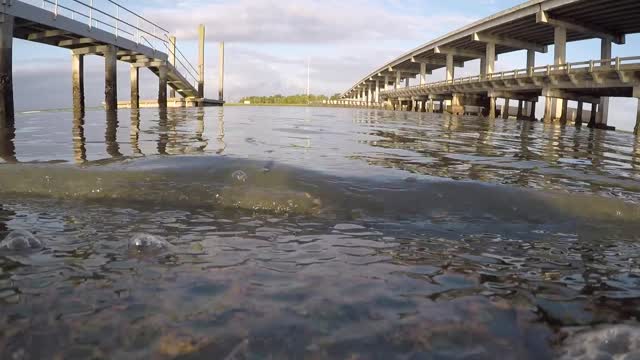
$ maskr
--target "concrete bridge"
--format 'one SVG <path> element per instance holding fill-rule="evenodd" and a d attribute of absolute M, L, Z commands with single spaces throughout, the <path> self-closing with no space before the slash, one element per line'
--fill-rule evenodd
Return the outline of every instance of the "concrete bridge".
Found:
<path fill-rule="evenodd" d="M 455 31 L 412 50 L 373 71 L 344 93 L 335 103 L 360 106 L 379 106 L 418 111 L 433 111 L 437 102 L 440 109 L 456 114 L 468 112 L 473 107 L 486 116 L 497 117 L 496 99 L 505 98 L 505 104 L 500 115 L 506 118 L 512 115 L 511 100 L 518 100 L 517 118 L 535 119 L 536 104 L 541 97 L 545 103 L 544 121 L 569 121 L 568 101 L 578 101 L 578 108 L 571 120 L 581 126 L 586 111 L 584 104 L 590 104 L 589 127 L 612 129 L 608 124 L 610 97 L 633 97 L 639 99 L 639 106 L 635 129 L 636 135 L 640 132 L 640 57 L 612 58 L 612 44 L 625 44 L 625 35 L 640 32 L 640 0 L 531 0 Z M 566 63 L 566 42 L 601 38 L 601 53 L 596 57 L 575 63 Z M 522 68 L 504 72 L 495 72 L 495 62 L 500 54 L 526 50 L 527 61 Z M 480 59 L 479 75 L 456 79 L 455 68 L 464 66 L 465 62 Z M 548 45 L 553 45 L 554 64 L 535 66 L 535 52 L 548 53 Z M 429 82 L 428 77 L 434 70 L 445 68 L 445 81 Z M 409 79 L 418 77 L 418 86 L 409 86 Z"/>
<path fill-rule="evenodd" d="M 221 81 L 218 101 L 204 98 L 204 50 L 205 28 L 201 24 L 199 31 L 199 62 L 197 67 L 193 66 L 176 45 L 176 38 L 160 26 L 112 0 L 0 0 L 0 122 L 11 123 L 14 116 L 12 71 L 13 39 L 17 38 L 71 50 L 71 58 L 73 82 L 73 108 L 84 113 L 84 55 L 97 55 L 105 58 L 105 98 L 104 105 L 107 110 L 114 110 L 120 107 L 154 106 L 164 108 L 168 106 L 209 105 L 223 105 Z M 139 94 L 139 68 L 147 68 L 157 75 L 159 80 L 157 100 L 141 102 Z M 131 63 L 131 101 L 118 103 L 116 61 Z M 168 87 L 172 89 L 170 95 L 173 99 L 169 100 Z M 223 59 L 223 45 L 221 45 L 221 58 Z M 220 70 L 222 80 L 223 69 L 221 65 Z"/>

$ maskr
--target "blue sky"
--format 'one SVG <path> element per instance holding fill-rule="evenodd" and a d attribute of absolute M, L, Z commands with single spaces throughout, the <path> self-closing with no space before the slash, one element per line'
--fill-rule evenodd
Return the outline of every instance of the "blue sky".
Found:
<path fill-rule="evenodd" d="M 410 49 L 471 22 L 521 3 L 517 0 L 458 0 L 454 2 L 427 0 L 224 0 L 214 1 L 192 0 L 143 0 L 121 3 L 164 27 L 178 37 L 178 45 L 192 62 L 196 63 L 197 24 L 204 23 L 207 27 L 206 93 L 210 98 L 217 95 L 217 41 L 226 41 L 226 95 L 230 101 L 249 95 L 291 94 L 304 92 L 307 80 L 307 59 L 312 60 L 311 83 L 313 93 L 332 94 L 342 92 L 372 70 Z M 16 40 L 14 53 L 16 104 L 19 109 L 68 107 L 71 103 L 70 56 L 68 50 Z M 87 105 L 99 105 L 103 95 L 103 58 L 87 56 L 86 63 Z M 598 40 L 569 43 L 567 53 L 568 61 L 580 61 L 598 58 L 600 53 Z M 613 124 L 629 129 L 633 125 L 636 101 L 631 99 L 613 101 Z M 504 70 L 524 67 L 526 60 L 523 51 L 500 56 L 495 69 Z M 631 35 L 624 46 L 614 46 L 613 56 L 628 56 L 639 55 L 640 36 Z M 153 98 L 157 92 L 157 81 L 151 72 L 142 71 L 142 97 Z M 128 99 L 128 64 L 120 64 L 119 99 Z M 457 76 L 476 74 L 479 65 L 477 61 L 467 63 L 464 69 L 457 69 Z M 553 49 L 547 54 L 538 54 L 536 62 L 540 65 L 552 62 Z M 97 7 L 106 6 L 106 0 L 94 0 Z M 435 81 L 444 75 L 437 71 L 431 77 Z M 72 0 L 59 0 L 63 4 Z"/>

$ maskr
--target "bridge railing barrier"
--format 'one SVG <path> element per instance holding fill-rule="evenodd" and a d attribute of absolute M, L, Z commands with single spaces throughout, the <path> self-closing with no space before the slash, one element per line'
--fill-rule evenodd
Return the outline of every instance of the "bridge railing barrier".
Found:
<path fill-rule="evenodd" d="M 633 57 L 618 57 L 610 59 L 602 59 L 579 62 L 568 63 L 559 65 L 548 65 L 533 67 L 526 69 L 519 69 L 501 72 L 492 73 L 485 75 L 477 75 L 454 79 L 434 82 L 422 85 L 417 85 L 388 90 L 381 90 L 380 94 L 390 94 L 396 92 L 400 92 L 426 88 L 431 88 L 441 86 L 462 84 L 486 81 L 541 76 L 548 76 L 553 73 L 562 72 L 568 74 L 577 71 L 583 71 L 594 72 L 600 70 L 607 70 L 614 68 L 617 70 L 624 70 L 624 66 L 635 65 L 640 65 L 640 55 Z"/>
<path fill-rule="evenodd" d="M 169 31 L 157 24 L 139 15 L 134 11 L 112 0 L 18 0 L 51 11 L 54 17 L 63 16 L 82 23 L 86 23 L 89 29 L 99 29 L 112 34 L 117 38 L 122 37 L 141 45 L 147 46 L 155 51 L 165 52 L 170 55 L 173 51 L 169 39 Z M 199 76 L 199 72 L 180 50 L 176 47 L 176 68 L 188 81 L 197 83 Z"/>

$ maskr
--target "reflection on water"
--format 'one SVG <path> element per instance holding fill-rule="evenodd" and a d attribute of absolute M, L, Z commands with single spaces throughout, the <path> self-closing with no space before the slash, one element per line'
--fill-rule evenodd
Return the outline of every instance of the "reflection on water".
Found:
<path fill-rule="evenodd" d="M 229 107 L 106 112 L 22 114 L 15 129 L 1 132 L 0 143 L 0 241 L 13 230 L 26 230 L 45 243 L 45 250 L 0 253 L 0 358 L 159 359 L 460 359 L 543 359 L 569 352 L 566 346 L 581 346 L 582 332 L 623 323 L 635 330 L 640 313 L 640 144 L 632 135 L 538 123 L 354 109 Z M 609 355 L 627 351 L 626 342 L 613 340 L 599 347 Z M 130 244 L 140 239 L 157 239 L 161 248 L 138 241 L 133 252 Z"/>

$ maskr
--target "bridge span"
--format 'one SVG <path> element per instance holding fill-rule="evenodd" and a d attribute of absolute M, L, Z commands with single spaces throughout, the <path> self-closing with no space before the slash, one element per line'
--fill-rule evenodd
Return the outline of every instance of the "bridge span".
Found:
<path fill-rule="evenodd" d="M 1 0 L 0 5 L 0 122 L 12 122 L 14 114 L 12 69 L 13 39 L 17 38 L 67 49 L 71 51 L 73 86 L 73 109 L 83 112 L 85 107 L 84 84 L 84 55 L 97 55 L 105 58 L 105 98 L 104 105 L 107 110 L 113 110 L 123 106 L 135 108 L 143 106 L 153 106 L 222 105 L 224 99 L 212 100 L 204 98 L 204 61 L 205 27 L 201 24 L 199 31 L 199 62 L 196 68 L 176 46 L 176 39 L 166 29 L 111 0 Z M 159 80 L 157 100 L 141 102 L 139 94 L 139 68 L 147 68 L 157 75 Z M 131 101 L 118 103 L 116 61 L 131 63 Z M 166 93 L 169 86 L 171 94 Z M 220 67 L 221 75 L 224 68 Z"/>
<path fill-rule="evenodd" d="M 440 104 L 439 109 L 455 114 L 467 113 L 469 107 L 478 108 L 485 116 L 494 117 L 500 115 L 506 118 L 511 115 L 510 100 L 518 100 L 517 118 L 535 119 L 536 105 L 542 97 L 545 104 L 544 121 L 570 121 L 583 125 L 584 104 L 590 104 L 589 127 L 612 129 L 608 124 L 610 97 L 633 97 L 639 99 L 639 104 L 635 133 L 640 133 L 640 57 L 612 58 L 612 44 L 625 44 L 626 35 L 640 32 L 640 0 L 531 0 L 457 30 L 410 51 L 371 72 L 343 94 L 337 104 L 384 107 L 420 111 L 435 111 L 435 102 Z M 566 62 L 567 42 L 599 38 L 601 42 L 601 54 L 581 62 L 571 63 Z M 522 68 L 504 72 L 495 72 L 495 63 L 499 55 L 520 50 L 527 50 L 527 61 Z M 469 61 L 480 59 L 479 75 L 456 79 L 455 70 Z M 539 66 L 535 64 L 536 52 L 547 53 L 552 44 L 554 64 Z M 434 70 L 445 68 L 445 81 L 429 82 L 428 77 Z M 578 101 L 578 108 L 573 117 L 569 120 L 567 101 Z M 495 103 L 497 98 L 505 98 L 505 105 L 499 113 Z M 419 85 L 410 86 L 409 80 L 418 77 Z"/>

